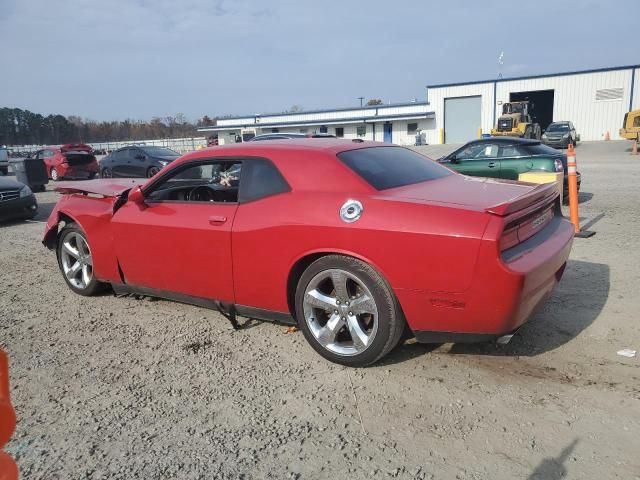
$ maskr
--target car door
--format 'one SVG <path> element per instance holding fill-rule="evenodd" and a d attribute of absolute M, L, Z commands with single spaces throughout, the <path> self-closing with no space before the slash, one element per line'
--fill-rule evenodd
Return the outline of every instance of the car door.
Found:
<path fill-rule="evenodd" d="M 127 157 L 126 149 L 121 149 L 114 152 L 110 155 L 110 167 L 112 171 L 114 177 L 126 177 L 126 155 Z"/>
<path fill-rule="evenodd" d="M 501 178 L 514 180 L 518 180 L 520 174 L 532 170 L 533 166 L 533 160 L 532 156 L 526 153 L 519 145 L 514 144 L 512 145 L 501 145 L 499 149 L 498 155 L 501 165 Z"/>
<path fill-rule="evenodd" d="M 144 189 L 145 201 L 143 205 L 127 202 L 115 213 L 111 222 L 117 259 L 125 282 L 130 285 L 146 288 L 158 293 L 169 292 L 190 297 L 234 302 L 231 251 L 231 230 L 237 208 L 238 187 L 222 181 L 222 175 L 215 173 L 224 162 L 212 160 L 203 161 L 197 160 L 171 169 Z M 193 191 L 196 187 L 208 189 L 219 186 L 221 192 L 230 194 L 225 201 L 210 201 L 179 193 Z"/>
<path fill-rule="evenodd" d="M 452 167 L 461 173 L 472 176 L 493 177 L 500 177 L 500 162 L 498 158 L 498 146 L 493 143 L 484 142 L 470 145 L 470 146 L 461 150 L 451 159 Z"/>
<path fill-rule="evenodd" d="M 129 149 L 129 156 L 128 171 L 131 177 L 147 177 L 147 171 L 150 165 L 149 166 L 148 158 L 144 151 L 138 148 L 133 147 Z"/>

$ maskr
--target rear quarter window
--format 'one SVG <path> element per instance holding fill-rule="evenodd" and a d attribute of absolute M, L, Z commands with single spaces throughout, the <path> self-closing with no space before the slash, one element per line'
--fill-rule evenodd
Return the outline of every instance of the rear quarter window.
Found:
<path fill-rule="evenodd" d="M 532 145 L 522 145 L 518 148 L 526 154 L 533 155 L 549 155 L 558 156 L 558 151 L 548 146 L 541 144 L 536 144 Z"/>
<path fill-rule="evenodd" d="M 383 190 L 438 179 L 454 173 L 428 158 L 408 149 L 400 147 L 369 147 L 342 152 L 337 155 L 339 159 L 374 188 L 378 190 Z"/>

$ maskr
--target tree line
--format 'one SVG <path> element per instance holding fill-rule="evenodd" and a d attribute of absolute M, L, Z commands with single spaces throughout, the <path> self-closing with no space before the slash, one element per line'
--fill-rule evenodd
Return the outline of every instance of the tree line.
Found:
<path fill-rule="evenodd" d="M 174 116 L 160 117 L 155 117 L 148 121 L 127 119 L 122 121 L 96 121 L 75 116 L 65 116 L 57 114 L 51 114 L 46 116 L 17 108 L 0 108 L 0 145 L 14 146 L 23 145 L 54 145 L 68 143 L 91 143 L 133 140 L 147 140 L 167 138 L 176 138 L 198 136 L 197 128 L 206 125 L 215 125 L 215 120 L 205 115 L 194 123 L 189 121 L 183 114 L 179 113 Z"/>

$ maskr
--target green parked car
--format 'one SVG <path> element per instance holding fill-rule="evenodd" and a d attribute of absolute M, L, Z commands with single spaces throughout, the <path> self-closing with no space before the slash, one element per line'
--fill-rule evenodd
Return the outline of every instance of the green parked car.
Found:
<path fill-rule="evenodd" d="M 513 137 L 490 137 L 469 142 L 450 154 L 440 158 L 438 162 L 465 175 L 518 180 L 519 174 L 534 171 L 564 172 L 564 187 L 565 199 L 568 195 L 567 166 L 567 159 L 566 155 L 535 140 L 530 140 Z M 580 186 L 581 176 L 578 172 L 578 189 Z"/>

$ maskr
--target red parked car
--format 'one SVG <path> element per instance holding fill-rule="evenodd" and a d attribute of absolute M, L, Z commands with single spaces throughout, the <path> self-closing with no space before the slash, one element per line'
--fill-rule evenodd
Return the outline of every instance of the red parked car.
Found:
<path fill-rule="evenodd" d="M 563 274 L 573 241 L 573 226 L 562 216 L 556 187 L 463 176 L 411 150 L 392 145 L 359 141 L 307 139 L 265 142 L 250 142 L 201 150 L 182 156 L 149 181 L 105 179 L 58 186 L 63 195 L 48 219 L 43 244 L 56 251 L 60 269 L 70 289 L 82 295 L 91 295 L 109 283 L 116 293 L 146 294 L 217 309 L 233 321 L 236 315 L 296 323 L 314 349 L 329 360 L 351 366 L 369 365 L 390 352 L 410 329 L 420 342 L 484 341 L 512 333 L 544 302 Z"/>
<path fill-rule="evenodd" d="M 50 179 L 54 181 L 65 179 L 91 179 L 95 177 L 99 170 L 98 162 L 89 145 L 83 144 L 66 144 L 59 147 L 48 147 L 36 152 L 36 158 L 43 159 Z"/>

